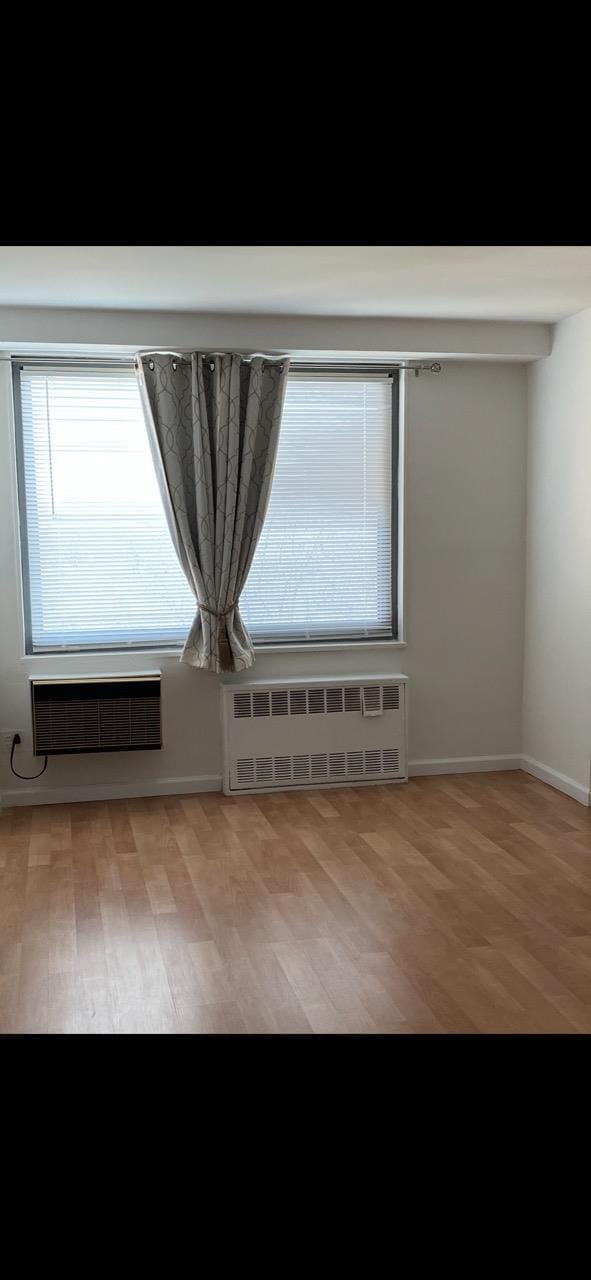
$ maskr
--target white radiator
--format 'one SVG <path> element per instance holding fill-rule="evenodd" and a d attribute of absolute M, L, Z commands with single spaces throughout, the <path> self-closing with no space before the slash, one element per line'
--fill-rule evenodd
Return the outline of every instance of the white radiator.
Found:
<path fill-rule="evenodd" d="M 223 789 L 225 794 L 376 782 L 407 780 L 407 677 L 398 675 L 328 681 L 321 678 L 245 682 L 221 685 L 224 764 Z"/>

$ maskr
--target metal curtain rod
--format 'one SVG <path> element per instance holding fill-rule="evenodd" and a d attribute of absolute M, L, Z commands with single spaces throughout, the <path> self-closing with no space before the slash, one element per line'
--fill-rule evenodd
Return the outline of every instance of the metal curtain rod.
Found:
<path fill-rule="evenodd" d="M 327 371 L 336 373 L 343 370 L 363 372 L 386 372 L 396 370 L 414 371 L 417 376 L 421 372 L 440 373 L 443 365 L 438 361 L 388 361 L 339 360 L 326 360 L 319 356 L 316 360 L 291 358 L 286 352 L 281 355 L 265 356 L 273 360 L 289 359 L 291 371 L 304 372 Z M 136 364 L 138 355 L 147 356 L 158 354 L 165 354 L 184 360 L 191 351 L 179 352 L 170 351 L 159 348 L 152 351 L 141 351 L 136 354 L 107 355 L 75 354 L 36 354 L 10 355 L 11 363 L 33 365 L 80 366 L 133 368 Z M 224 353 L 203 350 L 203 355 L 210 356 Z M 254 357 L 245 355 L 244 359 L 248 361 Z"/>
<path fill-rule="evenodd" d="M 344 366 L 363 369 L 413 369 L 417 373 L 421 371 L 437 373 L 441 372 L 442 367 L 440 362 L 436 361 L 366 361 L 358 359 L 350 360 L 344 357 L 341 361 L 327 360 L 320 353 L 317 359 L 300 359 L 293 357 L 287 352 L 270 354 L 266 353 L 255 353 L 242 357 L 247 361 L 259 355 L 267 359 L 290 359 L 290 369 L 308 369 L 312 370 L 318 367 L 337 370 Z M 171 351 L 163 349 L 156 349 L 148 351 L 140 350 L 137 356 L 149 356 L 159 354 L 166 354 L 182 360 L 192 353 L 191 350 L 179 351 Z M 202 354 L 206 356 L 226 354 L 215 349 L 202 349 Z"/>

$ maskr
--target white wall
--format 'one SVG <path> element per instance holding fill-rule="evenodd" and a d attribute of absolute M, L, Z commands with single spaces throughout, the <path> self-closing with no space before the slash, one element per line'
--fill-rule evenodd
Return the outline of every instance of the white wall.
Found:
<path fill-rule="evenodd" d="M 558 324 L 551 356 L 531 367 L 529 387 L 529 430 L 526 615 L 523 720 L 523 751 L 549 781 L 559 781 L 551 774 L 563 775 L 572 794 L 588 803 L 591 753 L 591 309 Z"/>
<path fill-rule="evenodd" d="M 521 364 L 448 362 L 442 374 L 408 378 L 407 413 L 407 591 L 406 648 L 365 646 L 307 653 L 269 653 L 259 656 L 253 676 L 401 672 L 410 675 L 410 761 L 474 757 L 517 757 L 520 752 L 520 718 L 522 701 L 526 406 L 527 369 Z M 176 658 L 136 655 L 24 658 L 21 652 L 15 510 L 13 492 L 9 369 L 0 361 L 0 569 L 2 577 L 0 632 L 0 728 L 19 729 L 26 745 L 19 755 L 21 771 L 34 772 L 38 765 L 25 748 L 30 744 L 28 674 L 159 669 L 163 671 L 164 749 L 158 752 L 52 758 L 40 783 L 18 783 L 1 760 L 0 791 L 13 804 L 16 793 L 37 794 L 40 787 L 55 788 L 55 799 L 69 787 L 103 786 L 112 795 L 118 786 L 140 794 L 166 778 L 171 791 L 214 784 L 221 770 L 217 677 L 181 666 Z"/>

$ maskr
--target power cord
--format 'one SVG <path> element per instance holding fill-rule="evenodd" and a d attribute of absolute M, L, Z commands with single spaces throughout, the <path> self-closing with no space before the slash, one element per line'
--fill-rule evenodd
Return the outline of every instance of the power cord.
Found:
<path fill-rule="evenodd" d="M 13 760 L 15 747 L 21 743 L 21 739 L 19 734 L 15 734 L 12 741 L 12 745 L 10 757 L 10 766 L 11 770 L 16 777 L 22 780 L 32 780 L 41 776 L 46 770 L 48 762 L 48 755 L 45 756 L 45 762 L 40 772 L 35 775 L 23 775 L 17 772 L 13 764 Z"/>

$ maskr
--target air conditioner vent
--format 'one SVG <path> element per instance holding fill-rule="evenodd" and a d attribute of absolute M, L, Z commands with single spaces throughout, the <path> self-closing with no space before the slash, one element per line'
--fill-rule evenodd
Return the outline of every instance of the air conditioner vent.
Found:
<path fill-rule="evenodd" d="M 38 755 L 70 754 L 155 749 L 161 748 L 161 718 L 160 675 L 145 677 L 95 677 L 77 680 L 51 679 L 32 679 L 31 684 L 34 753 Z"/>

